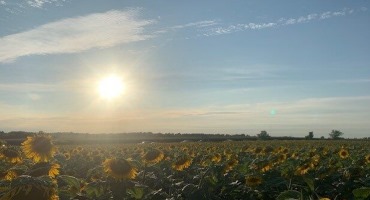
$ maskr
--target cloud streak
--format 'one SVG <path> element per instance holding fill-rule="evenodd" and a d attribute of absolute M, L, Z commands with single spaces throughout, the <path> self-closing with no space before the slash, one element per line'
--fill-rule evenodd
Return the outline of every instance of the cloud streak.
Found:
<path fill-rule="evenodd" d="M 179 29 L 191 27 L 195 27 L 200 28 L 213 26 L 219 24 L 216 21 L 212 20 L 205 20 L 203 21 L 193 22 L 182 25 L 177 25 L 172 27 L 171 29 Z"/>
<path fill-rule="evenodd" d="M 352 14 L 356 11 L 352 9 L 345 8 L 339 11 L 329 11 L 321 13 L 312 13 L 305 16 L 301 16 L 296 18 L 281 18 L 278 20 L 273 22 L 259 23 L 255 23 L 237 24 L 224 27 L 217 27 L 205 30 L 204 36 L 212 36 L 232 33 L 241 31 L 252 30 L 258 30 L 270 28 L 274 28 L 284 26 L 293 25 L 297 24 L 308 23 L 315 20 L 325 20 L 330 18 L 344 16 Z M 366 11 L 366 9 L 361 9 L 362 12 Z"/>
<path fill-rule="evenodd" d="M 57 0 L 28 0 L 27 3 L 29 6 L 37 8 L 42 8 L 44 4 L 49 3 L 56 3 L 59 1 Z M 66 0 L 61 0 L 62 2 Z"/>
<path fill-rule="evenodd" d="M 144 20 L 138 19 L 139 13 L 139 9 L 132 9 L 124 11 L 113 10 L 103 13 L 97 13 L 79 17 L 69 18 L 54 22 L 42 25 L 31 30 L 6 36 L 0 38 L 0 62 L 10 62 L 21 56 L 34 55 L 56 54 L 65 53 L 74 53 L 96 48 L 105 48 L 115 46 L 121 44 L 145 40 L 154 36 L 144 33 L 144 28 L 155 22 L 152 20 Z"/>

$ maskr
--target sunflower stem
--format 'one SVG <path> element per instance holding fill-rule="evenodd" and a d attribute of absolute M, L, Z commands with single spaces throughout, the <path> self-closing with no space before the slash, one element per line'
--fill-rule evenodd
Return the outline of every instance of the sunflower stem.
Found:
<path fill-rule="evenodd" d="M 145 162 L 144 167 L 143 176 L 143 180 L 142 181 L 144 185 L 145 183 L 146 175 L 147 165 Z"/>
<path fill-rule="evenodd" d="M 211 167 L 209 167 L 202 176 L 199 182 L 198 187 L 199 188 L 200 188 L 203 182 L 204 178 L 209 171 L 210 171 Z"/>

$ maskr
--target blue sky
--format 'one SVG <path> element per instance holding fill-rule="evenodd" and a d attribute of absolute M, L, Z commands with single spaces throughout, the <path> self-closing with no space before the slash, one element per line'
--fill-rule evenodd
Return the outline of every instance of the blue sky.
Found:
<path fill-rule="evenodd" d="M 370 128 L 370 38 L 370 2 L 366 1 L 223 1 L 130 1 L 36 0 L 20 1 L 0 0 L 0 129 L 5 131 L 16 130 L 57 132 L 64 131 L 97 133 L 150 131 L 157 132 L 256 134 L 263 130 L 274 136 L 306 136 L 310 130 L 317 136 L 327 136 L 332 129 L 338 129 L 345 133 L 345 137 L 368 137 Z M 109 102 L 101 99 L 97 91 L 99 80 L 113 74 L 123 78 L 126 88 L 125 94 Z"/>

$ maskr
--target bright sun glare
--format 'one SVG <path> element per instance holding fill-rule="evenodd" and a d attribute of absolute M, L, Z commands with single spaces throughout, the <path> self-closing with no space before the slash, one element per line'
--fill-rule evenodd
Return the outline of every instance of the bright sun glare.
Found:
<path fill-rule="evenodd" d="M 98 87 L 99 93 L 102 98 L 109 100 L 119 97 L 124 91 L 124 84 L 121 78 L 117 76 L 113 75 L 111 75 L 101 80 Z"/>

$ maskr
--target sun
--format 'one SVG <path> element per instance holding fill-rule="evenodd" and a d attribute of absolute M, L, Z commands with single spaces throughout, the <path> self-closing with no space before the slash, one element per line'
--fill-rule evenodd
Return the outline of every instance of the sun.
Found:
<path fill-rule="evenodd" d="M 115 75 L 111 75 L 106 77 L 101 80 L 100 81 L 98 85 L 98 90 L 100 97 L 104 99 L 109 100 L 119 97 L 122 93 L 123 94 L 125 87 L 124 88 L 124 83 L 121 78 Z"/>

